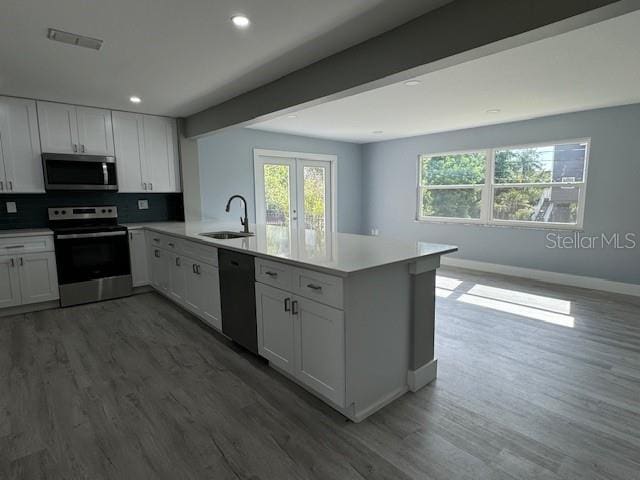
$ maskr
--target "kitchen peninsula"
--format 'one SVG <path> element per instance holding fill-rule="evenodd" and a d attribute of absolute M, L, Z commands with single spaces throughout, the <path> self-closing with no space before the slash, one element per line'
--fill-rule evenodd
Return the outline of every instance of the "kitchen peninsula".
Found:
<path fill-rule="evenodd" d="M 238 227 L 204 222 L 184 223 L 177 222 L 129 225 L 134 285 L 144 285 L 146 271 L 150 276 L 148 282 L 161 293 L 191 311 L 216 329 L 222 330 L 225 319 L 220 310 L 220 293 L 224 288 L 219 253 L 225 251 L 251 256 L 251 287 L 255 283 L 257 351 L 277 370 L 319 397 L 353 421 L 358 422 L 410 390 L 415 391 L 436 378 L 437 361 L 434 355 L 435 272 L 440 264 L 440 256 L 458 250 L 453 246 L 419 242 L 411 243 L 384 238 L 340 233 L 321 235 L 309 230 L 292 238 L 287 228 L 268 225 L 251 225 L 252 236 L 225 240 L 203 236 L 208 232 L 238 231 Z"/>

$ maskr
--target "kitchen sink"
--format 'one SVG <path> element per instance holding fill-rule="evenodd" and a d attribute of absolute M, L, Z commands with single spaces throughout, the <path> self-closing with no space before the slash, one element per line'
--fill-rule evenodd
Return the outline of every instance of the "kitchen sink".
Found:
<path fill-rule="evenodd" d="M 248 233 L 241 232 L 225 231 L 218 231 L 216 232 L 201 233 L 200 235 L 216 239 L 230 239 L 241 238 L 253 236 L 256 234 L 250 232 Z"/>

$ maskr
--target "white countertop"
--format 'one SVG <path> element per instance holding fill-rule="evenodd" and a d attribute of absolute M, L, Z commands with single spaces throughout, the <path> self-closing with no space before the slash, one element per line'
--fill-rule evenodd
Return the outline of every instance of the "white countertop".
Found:
<path fill-rule="evenodd" d="M 201 233 L 219 231 L 240 231 L 239 225 L 234 225 L 206 222 L 152 222 L 146 223 L 125 224 L 131 229 L 144 228 L 154 231 L 184 238 L 219 247 L 251 254 L 256 256 L 304 266 L 343 276 L 360 271 L 400 262 L 410 262 L 420 258 L 458 251 L 456 246 L 418 242 L 405 242 L 389 238 L 339 233 L 333 233 L 326 239 L 310 230 L 305 232 L 306 240 L 298 239 L 290 240 L 287 229 L 282 227 L 261 225 L 251 225 L 250 230 L 257 233 L 252 237 L 224 240 L 214 239 L 200 235 Z"/>
<path fill-rule="evenodd" d="M 39 228 L 35 229 L 18 229 L 4 230 L 0 230 L 0 237 L 24 237 L 46 235 L 52 235 L 53 231 L 47 228 Z"/>

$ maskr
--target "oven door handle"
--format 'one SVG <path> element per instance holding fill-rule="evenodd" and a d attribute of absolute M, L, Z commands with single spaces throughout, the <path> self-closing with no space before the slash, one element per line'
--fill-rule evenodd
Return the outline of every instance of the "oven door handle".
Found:
<path fill-rule="evenodd" d="M 110 237 L 117 236 L 122 236 L 127 234 L 127 231 L 123 230 L 122 231 L 108 232 L 93 233 L 73 234 L 67 234 L 57 235 L 55 238 L 59 240 L 73 239 L 92 238 Z"/>
<path fill-rule="evenodd" d="M 109 177 L 108 172 L 107 165 L 104 161 L 102 164 L 103 177 L 104 185 L 108 185 L 109 183 Z"/>

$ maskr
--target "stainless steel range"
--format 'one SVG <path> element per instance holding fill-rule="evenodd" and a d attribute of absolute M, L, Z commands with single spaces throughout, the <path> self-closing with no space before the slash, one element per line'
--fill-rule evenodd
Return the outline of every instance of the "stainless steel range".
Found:
<path fill-rule="evenodd" d="M 56 207 L 48 209 L 49 224 L 54 233 L 54 237 L 61 306 L 68 306 L 120 297 L 130 295 L 132 291 L 132 283 L 127 228 L 118 224 L 116 206 L 83 206 L 81 207 Z"/>

